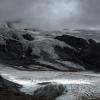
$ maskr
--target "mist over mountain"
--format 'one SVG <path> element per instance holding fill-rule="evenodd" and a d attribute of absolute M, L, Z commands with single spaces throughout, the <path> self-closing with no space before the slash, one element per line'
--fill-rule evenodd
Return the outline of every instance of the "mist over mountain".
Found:
<path fill-rule="evenodd" d="M 4 0 L 0 0 L 0 20 L 1 24 L 3 22 L 17 20 L 21 20 L 21 24 L 20 26 L 32 27 L 46 29 L 63 29 L 67 27 L 68 28 L 80 28 L 99 29 L 100 25 L 100 19 L 99 21 L 100 15 L 100 5 L 99 7 L 100 1 L 98 0 L 83 0 L 85 1 L 79 0 L 60 0 L 62 1 L 56 0 L 42 0 L 44 1 L 38 0 Z"/>

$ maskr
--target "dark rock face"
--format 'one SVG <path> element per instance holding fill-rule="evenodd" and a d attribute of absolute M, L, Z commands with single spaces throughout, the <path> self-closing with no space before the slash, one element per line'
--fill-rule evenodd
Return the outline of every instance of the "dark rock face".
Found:
<path fill-rule="evenodd" d="M 84 39 L 73 36 L 67 35 L 61 35 L 63 36 L 59 36 L 54 39 L 57 39 L 61 41 L 63 41 L 67 44 L 68 44 L 77 49 L 82 49 L 87 45 L 88 45 L 87 41 Z"/>
<path fill-rule="evenodd" d="M 3 95 L 10 95 L 8 96 L 13 95 L 17 95 L 20 94 L 18 95 L 22 94 L 19 90 L 21 87 L 21 85 L 14 83 L 5 79 L 0 76 L 0 96 Z"/>
<path fill-rule="evenodd" d="M 66 47 L 60 48 L 62 47 L 56 46 L 55 45 L 55 50 L 59 56 L 61 60 L 66 61 L 67 60 L 72 61 L 70 60 L 75 60 L 73 61 L 77 60 L 77 55 L 76 57 L 77 53 L 74 49 Z"/>
<path fill-rule="evenodd" d="M 6 49 L 5 45 L 2 45 L 1 43 L 0 48 L 0 55 L 2 59 L 5 58 L 6 54 L 5 55 L 6 50 L 5 47 Z"/>
<path fill-rule="evenodd" d="M 30 35 L 29 34 L 25 34 L 23 35 L 24 39 L 31 41 L 35 39 Z"/>
<path fill-rule="evenodd" d="M 59 49 L 59 54 L 61 58 L 61 59 L 66 60 L 71 60 L 79 63 L 83 65 L 84 65 L 85 68 L 89 70 L 93 70 L 100 71 L 100 67 L 99 69 L 100 63 L 100 43 L 98 43 L 95 41 L 91 39 L 88 40 L 88 43 L 85 39 L 79 38 L 77 38 L 73 36 L 63 35 L 64 36 L 59 36 L 54 39 L 57 39 L 61 41 L 64 41 L 65 43 L 70 45 L 76 49 L 77 50 L 73 50 L 72 48 L 72 50 L 68 48 L 62 48 L 58 47 L 54 48 L 58 51 Z M 60 54 L 60 51 L 64 51 L 63 53 L 61 52 Z M 66 56 L 63 56 L 64 55 Z"/>
<path fill-rule="evenodd" d="M 89 41 L 89 42 L 88 46 L 80 53 L 80 57 L 83 61 L 84 62 L 88 64 L 90 66 L 86 67 L 86 69 L 90 69 L 100 71 L 100 67 L 99 69 L 100 63 L 100 43 L 97 43 L 93 40 L 91 39 L 87 41 Z M 94 66 L 95 66 L 95 67 L 94 68 Z"/>
<path fill-rule="evenodd" d="M 32 98 L 32 96 L 26 94 L 20 91 L 20 88 L 22 88 L 22 86 L 18 84 L 5 79 L 4 78 L 0 76 L 0 100 L 31 100 Z"/>
<path fill-rule="evenodd" d="M 6 41 L 6 48 L 7 52 L 6 52 L 8 56 L 9 54 L 9 57 L 18 58 L 22 56 L 23 54 L 23 46 L 22 45 L 19 41 L 8 39 Z"/>
<path fill-rule="evenodd" d="M 3 45 L 1 43 L 0 48 L 0 52 L 1 58 L 7 59 L 8 58 L 18 58 L 22 56 L 23 52 L 23 48 L 22 44 L 18 41 L 10 39 L 8 39 L 7 38 L 6 43 L 7 44 Z"/>

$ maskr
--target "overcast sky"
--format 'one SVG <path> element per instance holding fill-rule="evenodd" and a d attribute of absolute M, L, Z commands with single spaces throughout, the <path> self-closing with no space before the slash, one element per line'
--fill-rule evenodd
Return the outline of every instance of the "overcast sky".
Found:
<path fill-rule="evenodd" d="M 86 28 L 84 27 L 93 28 L 99 28 L 100 26 L 100 0 L 0 0 L 0 21 L 1 23 L 5 21 L 14 20 L 21 20 L 24 25 L 29 26 L 41 28 L 45 29 L 49 29 L 72 28 L 77 27 Z"/>

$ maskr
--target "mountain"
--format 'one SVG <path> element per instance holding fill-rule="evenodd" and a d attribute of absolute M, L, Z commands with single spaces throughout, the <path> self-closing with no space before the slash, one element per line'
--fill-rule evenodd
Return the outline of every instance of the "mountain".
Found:
<path fill-rule="evenodd" d="M 93 72 L 97 71 L 100 72 L 100 31 L 94 30 L 73 30 L 51 31 L 46 31 L 34 29 L 19 29 L 13 28 L 10 23 L 10 25 L 11 26 L 7 25 L 0 26 L 0 100 L 99 100 L 100 98 L 100 77 L 99 73 L 97 74 Z"/>
<path fill-rule="evenodd" d="M 100 63 L 100 42 L 99 37 L 100 39 L 99 31 L 80 30 L 76 30 L 68 31 L 70 30 L 58 31 L 48 31 L 29 29 L 18 29 L 10 28 L 6 26 L 4 27 L 0 27 L 0 63 L 22 70 L 45 70 L 45 71 L 49 70 L 54 71 L 52 70 L 59 71 L 80 71 L 89 70 L 96 71 L 100 71 L 100 67 L 99 69 Z"/>

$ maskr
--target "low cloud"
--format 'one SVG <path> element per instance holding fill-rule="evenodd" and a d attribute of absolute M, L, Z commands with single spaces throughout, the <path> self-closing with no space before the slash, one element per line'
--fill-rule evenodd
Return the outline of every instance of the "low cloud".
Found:
<path fill-rule="evenodd" d="M 23 23 L 22 25 L 29 27 L 34 27 L 46 29 L 61 29 L 66 28 L 83 27 L 99 27 L 100 25 L 100 19 L 99 21 L 100 15 L 100 8 L 99 3 L 100 5 L 100 0 L 0 0 L 0 21 L 1 23 L 6 21 L 19 20 Z"/>

